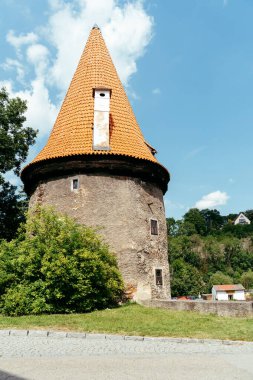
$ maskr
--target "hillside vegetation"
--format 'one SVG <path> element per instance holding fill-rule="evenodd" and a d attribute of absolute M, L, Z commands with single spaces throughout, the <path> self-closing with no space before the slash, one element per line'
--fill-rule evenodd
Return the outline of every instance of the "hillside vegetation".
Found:
<path fill-rule="evenodd" d="M 168 218 L 167 221 L 169 240 L 169 257 L 171 272 L 171 284 L 172 296 L 192 295 L 196 296 L 200 293 L 210 293 L 212 285 L 221 284 L 242 283 L 246 289 L 253 288 L 253 223 L 249 225 L 234 225 L 233 222 L 237 215 L 233 214 L 226 216 L 221 216 L 217 210 L 205 210 L 191 209 L 184 215 L 183 219 L 177 221 L 172 218 Z M 243 213 L 253 222 L 253 210 L 248 210 Z"/>

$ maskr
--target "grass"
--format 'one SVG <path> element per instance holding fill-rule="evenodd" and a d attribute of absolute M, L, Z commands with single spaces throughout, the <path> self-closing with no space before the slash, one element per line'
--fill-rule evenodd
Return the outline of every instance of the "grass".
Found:
<path fill-rule="evenodd" d="M 40 329 L 91 332 L 130 335 L 153 336 L 182 337 L 240 340 L 249 341 L 253 341 L 253 318 L 243 318 L 223 317 L 207 314 L 199 314 L 195 312 L 175 311 L 151 308 L 147 308 L 136 304 L 132 304 L 114 309 L 109 309 L 85 314 L 51 315 L 12 317 L 0 316 L 0 329 Z"/>

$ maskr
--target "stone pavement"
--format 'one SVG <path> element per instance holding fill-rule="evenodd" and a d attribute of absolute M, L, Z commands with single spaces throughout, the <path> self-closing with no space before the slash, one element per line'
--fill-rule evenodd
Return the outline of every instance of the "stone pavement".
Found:
<path fill-rule="evenodd" d="M 164 380 L 163 379 L 178 380 L 185 379 L 224 380 L 228 379 L 253 380 L 253 343 L 211 340 L 135 337 L 95 334 L 88 334 L 38 331 L 12 330 L 0 330 L 0 379 L 45 379 L 49 380 L 60 379 L 120 379 Z"/>

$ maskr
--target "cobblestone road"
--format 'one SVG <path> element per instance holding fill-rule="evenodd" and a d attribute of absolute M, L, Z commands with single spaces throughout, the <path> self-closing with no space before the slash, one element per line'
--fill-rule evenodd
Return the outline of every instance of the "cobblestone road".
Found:
<path fill-rule="evenodd" d="M 253 380 L 253 343 L 209 341 L 200 342 L 196 340 L 164 339 L 133 337 L 110 336 L 91 334 L 69 334 L 67 338 L 65 333 L 34 331 L 30 331 L 27 337 L 27 331 L 12 331 L 10 336 L 8 331 L 1 331 L 0 336 L 0 379 L 74 379 L 160 379 L 180 379 L 210 379 L 221 380 L 228 379 Z"/>

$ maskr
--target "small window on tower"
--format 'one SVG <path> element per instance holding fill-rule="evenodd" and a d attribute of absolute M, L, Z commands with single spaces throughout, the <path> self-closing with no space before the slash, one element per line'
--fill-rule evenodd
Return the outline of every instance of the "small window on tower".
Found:
<path fill-rule="evenodd" d="M 158 224 L 157 220 L 153 219 L 151 219 L 151 234 L 154 235 L 158 235 Z"/>
<path fill-rule="evenodd" d="M 163 282 L 162 269 L 155 269 L 155 282 L 157 286 L 162 286 L 163 284 Z"/>
<path fill-rule="evenodd" d="M 79 180 L 76 178 L 72 180 L 72 190 L 78 190 L 79 188 Z"/>

